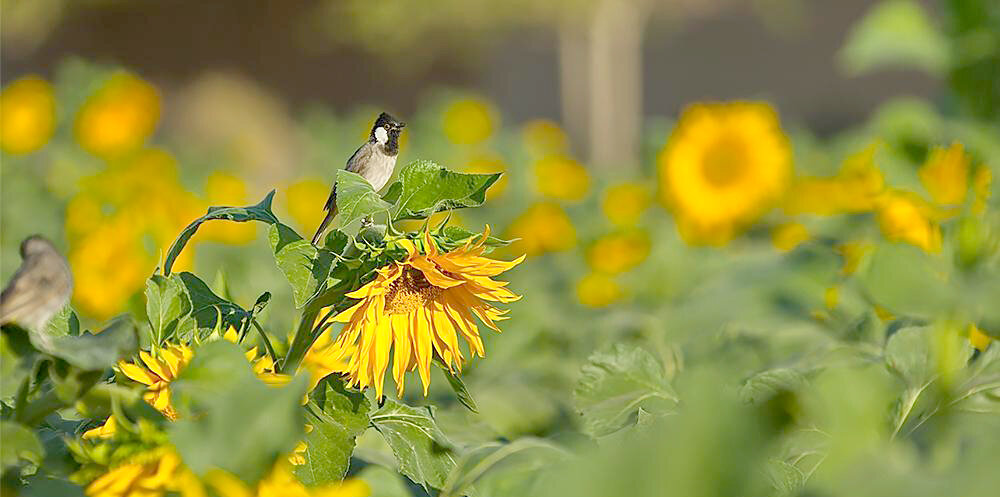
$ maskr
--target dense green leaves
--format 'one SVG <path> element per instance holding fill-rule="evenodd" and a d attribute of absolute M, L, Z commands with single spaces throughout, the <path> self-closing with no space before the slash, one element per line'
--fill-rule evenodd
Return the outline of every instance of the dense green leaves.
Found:
<path fill-rule="evenodd" d="M 648 412 L 659 413 L 670 412 L 674 407 L 678 399 L 664 371 L 662 363 L 646 350 L 634 345 L 616 344 L 610 349 L 597 352 L 591 356 L 581 370 L 581 376 L 575 391 L 576 406 L 583 417 L 584 432 L 596 437 L 610 434 L 625 425 L 641 408 Z"/>
<path fill-rule="evenodd" d="M 182 419 L 172 424 L 169 430 L 170 438 L 190 468 L 201 475 L 213 468 L 220 468 L 232 473 L 245 481 L 253 483 L 263 477 L 277 459 L 288 454 L 303 435 L 303 421 L 300 403 L 307 384 L 307 377 L 299 377 L 287 386 L 279 388 L 269 387 L 256 378 L 238 346 L 225 341 L 215 341 L 198 349 L 194 358 L 172 385 L 174 400 Z"/>
<path fill-rule="evenodd" d="M 355 444 L 355 438 L 368 428 L 370 404 L 362 393 L 346 389 L 340 379 L 329 377 L 317 386 L 312 395 L 312 402 L 307 406 L 306 423 L 313 427 L 306 436 L 305 464 L 296 467 L 295 472 L 302 482 L 311 485 L 330 483 L 341 480 L 347 472 Z"/>
<path fill-rule="evenodd" d="M 0 461 L 3 471 L 18 464 L 23 460 L 36 464 L 41 464 L 44 454 L 44 450 L 35 433 L 23 425 L 10 421 L 0 421 L 0 439 L 2 443 L 0 447 Z"/>
<path fill-rule="evenodd" d="M 190 301 L 184 296 L 185 289 L 182 283 L 178 278 L 153 274 L 147 282 L 145 291 L 146 301 L 146 312 L 151 329 L 153 343 L 158 344 L 175 334 L 182 319 L 184 319 L 191 309 Z"/>
<path fill-rule="evenodd" d="M 948 271 L 941 259 L 925 253 L 918 248 L 907 244 L 881 244 L 873 253 L 866 269 L 859 274 L 859 280 L 875 301 L 893 312 L 913 316 L 929 317 L 938 314 L 950 312 L 954 308 L 956 296 L 948 279 Z"/>
<path fill-rule="evenodd" d="M 82 370 L 101 370 L 111 367 L 120 359 L 134 353 L 138 346 L 138 340 L 135 326 L 130 317 L 122 317 L 112 322 L 107 328 L 96 334 L 84 333 L 78 336 L 66 335 L 43 338 L 32 335 L 32 343 L 41 351 L 64 360 L 71 365 Z"/>
<path fill-rule="evenodd" d="M 247 311 L 215 294 L 207 284 L 192 273 L 182 272 L 165 276 L 153 274 L 147 282 L 146 291 L 146 309 L 152 335 L 151 342 L 158 344 L 169 339 L 179 340 L 184 342 L 199 341 L 210 335 L 217 330 L 223 331 L 229 327 L 240 328 L 249 315 Z"/>
<path fill-rule="evenodd" d="M 341 226 L 346 226 L 359 219 L 390 211 L 391 204 L 382 199 L 373 189 L 370 183 L 360 175 L 344 170 L 338 170 L 336 182 L 337 193 L 336 202 Z"/>
<path fill-rule="evenodd" d="M 383 406 L 371 415 L 371 422 L 375 429 L 380 433 L 395 455 L 399 471 L 426 489 L 430 487 L 441 488 L 456 464 L 457 459 L 452 445 L 438 427 L 429 408 L 415 408 L 387 399 Z"/>
<path fill-rule="evenodd" d="M 269 239 L 276 263 L 291 286 L 296 308 L 303 307 L 327 279 L 334 261 L 334 253 L 324 249 L 319 249 L 300 236 L 288 226 L 280 223 L 274 223 L 269 230 Z"/>
<path fill-rule="evenodd" d="M 777 368 L 756 374 L 745 382 L 740 391 L 740 398 L 746 402 L 759 403 L 767 400 L 784 391 L 795 391 L 804 386 L 806 382 L 804 375 L 795 369 L 785 368 Z"/>
<path fill-rule="evenodd" d="M 192 236 L 196 233 L 202 223 L 212 220 L 225 220 L 237 222 L 259 221 L 274 225 L 278 220 L 271 210 L 271 205 L 275 191 L 271 190 L 258 204 L 244 207 L 209 207 L 208 212 L 188 225 L 178 236 L 167 252 L 163 265 L 163 275 L 169 276 L 174 262 Z"/>
<path fill-rule="evenodd" d="M 386 194 L 386 200 L 394 203 L 394 219 L 420 219 L 442 210 L 479 206 L 484 202 L 487 189 L 500 178 L 501 173 L 489 174 L 468 174 L 453 172 L 431 161 L 415 161 L 404 167 L 399 174 L 399 187 L 393 185 Z"/>

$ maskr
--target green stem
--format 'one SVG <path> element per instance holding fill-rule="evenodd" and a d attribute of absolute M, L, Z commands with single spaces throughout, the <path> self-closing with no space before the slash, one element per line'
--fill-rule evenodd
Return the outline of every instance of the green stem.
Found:
<path fill-rule="evenodd" d="M 291 375 L 295 373 L 313 340 L 313 326 L 320 309 L 318 309 L 307 306 L 302 315 L 300 322 L 285 359 L 281 365 L 279 372 L 285 374 Z"/>
<path fill-rule="evenodd" d="M 251 323 L 259 333 L 262 342 L 271 360 L 277 363 L 278 359 L 275 350 L 268 337 L 266 333 L 256 319 L 251 317 Z"/>

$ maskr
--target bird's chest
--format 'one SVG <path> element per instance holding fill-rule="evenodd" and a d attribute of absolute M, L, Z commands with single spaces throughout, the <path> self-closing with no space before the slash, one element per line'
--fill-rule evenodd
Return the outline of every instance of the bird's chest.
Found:
<path fill-rule="evenodd" d="M 396 156 L 390 156 L 381 151 L 376 149 L 368 163 L 365 171 L 363 175 L 371 184 L 375 191 L 381 190 L 386 184 L 390 178 L 393 172 L 396 160 Z"/>

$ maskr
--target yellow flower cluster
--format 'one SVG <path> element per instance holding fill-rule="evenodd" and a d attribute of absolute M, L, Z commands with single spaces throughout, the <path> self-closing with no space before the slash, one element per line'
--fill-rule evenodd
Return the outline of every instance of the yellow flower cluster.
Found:
<path fill-rule="evenodd" d="M 586 252 L 586 259 L 591 272 L 579 281 L 576 288 L 577 296 L 581 303 L 590 307 L 604 307 L 621 299 L 624 295 L 624 291 L 620 284 L 614 279 L 615 275 L 631 270 L 648 258 L 652 246 L 648 234 L 644 231 L 633 228 L 604 235 L 591 244 Z"/>
<path fill-rule="evenodd" d="M 833 177 L 815 177 L 807 176 L 796 179 L 787 194 L 783 207 L 786 213 L 792 215 L 805 213 L 823 215 L 866 212 L 875 209 L 879 197 L 885 189 L 883 174 L 875 167 L 873 159 L 877 148 L 874 144 L 847 158 L 842 165 L 838 174 Z"/>
<path fill-rule="evenodd" d="M 26 154 L 37 150 L 47 143 L 55 130 L 56 120 L 56 104 L 52 86 L 41 77 L 32 75 L 21 78 L 8 85 L 0 94 L 0 149 L 9 154 Z"/>
<path fill-rule="evenodd" d="M 510 224 L 507 231 L 507 236 L 518 240 L 511 246 L 515 251 L 529 255 L 539 255 L 549 252 L 567 251 L 576 245 L 576 231 L 564 209 L 556 203 L 550 202 L 540 202 L 530 207 Z"/>
<path fill-rule="evenodd" d="M 641 183 L 625 182 L 611 187 L 606 190 L 601 204 L 602 210 L 607 218 L 613 223 L 619 226 L 632 226 L 638 223 L 641 216 L 652 202 L 650 192 Z"/>
<path fill-rule="evenodd" d="M 673 210 L 680 234 L 689 243 L 722 245 L 768 210 L 784 194 L 792 169 L 791 149 L 773 108 L 763 103 L 733 102 L 694 104 L 684 111 L 659 157 L 660 188 L 661 200 Z"/>
<path fill-rule="evenodd" d="M 491 137 L 498 126 L 498 114 L 490 103 L 482 99 L 474 97 L 455 99 L 448 104 L 443 114 L 443 128 L 445 136 L 450 142 L 461 145 L 482 143 Z"/>

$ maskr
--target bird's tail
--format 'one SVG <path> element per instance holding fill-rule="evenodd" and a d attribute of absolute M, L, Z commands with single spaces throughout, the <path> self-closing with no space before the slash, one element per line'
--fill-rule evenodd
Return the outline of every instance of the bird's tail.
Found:
<path fill-rule="evenodd" d="M 337 213 L 337 208 L 334 204 L 327 212 L 325 217 L 321 223 L 318 229 L 314 235 L 311 244 L 316 245 L 321 241 L 322 237 L 336 215 Z"/>

